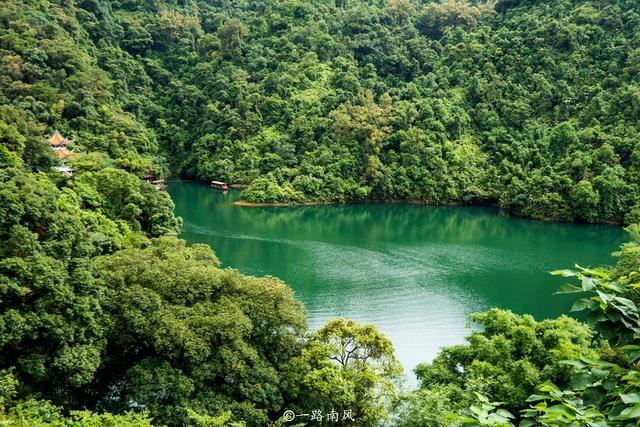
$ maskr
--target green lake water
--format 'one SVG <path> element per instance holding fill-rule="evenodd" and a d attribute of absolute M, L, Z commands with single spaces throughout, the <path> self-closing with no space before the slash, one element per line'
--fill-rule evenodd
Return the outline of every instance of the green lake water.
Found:
<path fill-rule="evenodd" d="M 418 363 L 431 360 L 441 347 L 462 343 L 469 332 L 466 319 L 470 313 L 496 307 L 533 315 L 538 319 L 553 317 L 568 311 L 574 298 L 552 295 L 563 279 L 548 275 L 551 270 L 571 267 L 576 263 L 585 266 L 611 265 L 615 260 L 610 255 L 626 238 L 624 231 L 618 227 L 547 223 L 504 216 L 494 209 L 474 207 L 440 207 L 400 204 L 357 204 L 290 207 L 242 207 L 231 204 L 240 194 L 233 191 L 225 195 L 201 183 L 178 181 L 169 183 L 168 190 L 184 223 L 182 237 L 191 243 L 200 242 L 211 245 L 225 267 L 231 267 L 254 276 L 274 275 L 282 279 L 293 288 L 297 297 L 305 303 L 310 329 L 316 329 L 332 318 L 346 317 L 365 323 L 374 323 L 393 341 L 397 355 L 408 373 Z"/>

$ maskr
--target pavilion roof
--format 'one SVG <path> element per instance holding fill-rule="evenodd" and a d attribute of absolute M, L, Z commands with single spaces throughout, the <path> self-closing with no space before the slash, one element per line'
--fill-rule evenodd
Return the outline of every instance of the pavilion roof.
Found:
<path fill-rule="evenodd" d="M 57 130 L 49 137 L 49 144 L 54 147 L 66 146 L 72 142 L 72 141 L 68 139 L 63 137 L 61 133 Z"/>

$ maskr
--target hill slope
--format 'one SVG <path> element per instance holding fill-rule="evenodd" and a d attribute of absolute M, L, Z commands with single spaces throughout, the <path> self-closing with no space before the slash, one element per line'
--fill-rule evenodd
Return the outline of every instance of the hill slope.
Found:
<path fill-rule="evenodd" d="M 497 3 L 381 1 L 215 1 L 163 2 L 84 0 L 75 5 L 43 2 L 36 9 L 18 0 L 11 0 L 3 12 L 3 33 L 0 43 L 3 54 L 3 120 L 11 125 L 26 119 L 17 111 L 28 111 L 26 126 L 34 136 L 54 126 L 66 130 L 92 149 L 106 151 L 131 170 L 150 168 L 139 156 L 156 156 L 160 145 L 172 170 L 189 176 L 251 184 L 244 197 L 253 202 L 383 199 L 419 200 L 434 203 L 492 203 L 511 213 L 535 218 L 606 222 L 633 222 L 640 214 L 638 181 L 640 165 L 640 85 L 639 14 L 632 1 L 501 1 Z"/>

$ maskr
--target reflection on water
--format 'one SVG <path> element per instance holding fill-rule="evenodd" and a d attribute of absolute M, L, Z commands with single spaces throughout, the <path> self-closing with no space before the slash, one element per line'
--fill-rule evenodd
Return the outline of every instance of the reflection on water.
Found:
<path fill-rule="evenodd" d="M 613 263 L 610 253 L 626 238 L 621 228 L 567 224 L 551 224 L 506 217 L 489 208 L 437 207 L 418 205 L 376 204 L 246 208 L 232 205 L 239 193 L 223 194 L 197 182 L 170 182 L 169 191 L 176 205 L 176 213 L 184 219 L 183 237 L 191 242 L 209 243 L 225 265 L 236 268 L 244 273 L 259 276 L 270 274 L 284 279 L 306 305 L 310 328 L 317 328 L 331 318 L 344 317 L 376 324 L 393 340 L 398 356 L 408 371 L 418 363 L 431 360 L 442 346 L 461 343 L 469 332 L 465 325 L 469 313 L 496 306 L 542 318 L 556 316 L 570 308 L 571 298 L 552 295 L 559 282 L 548 275 L 548 271 L 572 266 L 576 263 L 593 266 Z"/>

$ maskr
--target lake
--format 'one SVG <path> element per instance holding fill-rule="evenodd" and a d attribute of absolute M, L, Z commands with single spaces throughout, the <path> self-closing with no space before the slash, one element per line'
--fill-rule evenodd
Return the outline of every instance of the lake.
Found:
<path fill-rule="evenodd" d="M 568 312 L 574 298 L 570 296 L 553 296 L 563 279 L 548 275 L 550 270 L 573 267 L 577 263 L 583 266 L 611 265 L 616 261 L 611 255 L 627 237 L 621 227 L 536 222 L 502 215 L 496 209 L 476 207 L 441 207 L 406 204 L 360 204 L 283 207 L 242 207 L 233 205 L 240 192 L 221 193 L 201 183 L 178 181 L 169 183 L 168 190 L 184 223 L 181 237 L 192 243 L 199 242 L 211 245 L 224 265 L 254 276 L 274 275 L 284 280 L 307 307 L 309 328 L 316 329 L 332 318 L 346 317 L 364 323 L 375 323 L 391 340 L 411 382 L 415 382 L 410 371 L 419 363 L 431 361 L 441 347 L 463 343 L 470 331 L 466 319 L 470 313 L 496 307 L 533 315 L 539 320 Z"/>

